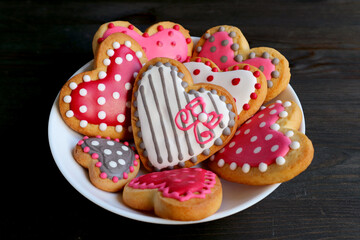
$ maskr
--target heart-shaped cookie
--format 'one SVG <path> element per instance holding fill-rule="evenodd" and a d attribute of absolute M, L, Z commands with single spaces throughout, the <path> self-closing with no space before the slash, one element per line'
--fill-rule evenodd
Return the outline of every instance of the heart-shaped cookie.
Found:
<path fill-rule="evenodd" d="M 154 210 L 155 214 L 161 217 L 176 220 L 198 220 L 211 215 L 219 209 L 222 199 L 222 189 L 220 181 L 213 172 L 199 168 L 184 168 L 146 174 L 134 179 L 124 188 L 123 197 L 124 203 L 133 208 L 141 210 Z"/>
<path fill-rule="evenodd" d="M 76 161 L 82 166 L 89 169 L 89 174 L 91 182 L 100 189 L 111 192 L 121 191 L 122 187 L 136 176 L 140 167 L 139 157 L 129 146 L 128 142 L 120 143 L 118 139 L 112 140 L 109 138 L 102 138 L 99 136 L 92 138 L 86 136 L 81 140 L 79 141 L 74 149 L 74 153 L 73 154 Z"/>
<path fill-rule="evenodd" d="M 143 33 L 133 25 L 126 21 L 115 21 L 113 22 L 105 23 L 97 31 L 93 39 L 93 51 L 96 52 L 99 44 L 112 34 L 118 32 L 124 33 L 131 37 L 141 45 L 146 55 L 149 60 L 158 57 L 165 57 L 174 59 L 182 62 L 191 56 L 193 48 L 193 43 L 188 31 L 179 24 L 171 22 L 160 22 L 151 26 Z"/>
<path fill-rule="evenodd" d="M 282 103 L 279 99 L 276 103 L 271 104 L 264 108 L 247 121 L 238 129 L 230 143 L 222 149 L 215 155 L 211 157 L 209 164 L 210 168 L 224 179 L 235 182 L 253 185 L 265 185 L 287 181 L 298 175 L 308 167 L 312 160 L 314 151 L 311 141 L 303 134 L 297 130 L 300 125 L 302 117 L 300 108 L 294 102 L 288 101 Z"/>
<path fill-rule="evenodd" d="M 117 33 L 108 37 L 100 46 L 94 61 L 94 70 L 78 74 L 67 81 L 61 90 L 59 100 L 60 113 L 66 124 L 76 131 L 88 136 L 99 136 L 123 139 L 132 138 L 131 131 L 130 111 L 132 92 L 131 90 L 137 73 L 147 60 L 141 47 L 137 42 L 127 35 L 121 33 Z"/>
<path fill-rule="evenodd" d="M 214 27 L 206 31 L 197 44 L 194 50 L 193 57 L 203 57 L 208 58 L 214 62 L 222 71 L 232 66 L 240 63 L 244 63 L 252 65 L 260 69 L 264 74 L 267 80 L 268 91 L 265 101 L 268 101 L 274 98 L 284 90 L 290 81 L 290 73 L 289 64 L 286 58 L 275 49 L 264 47 L 254 48 L 250 49 L 248 43 L 239 28 L 231 26 L 224 25 Z"/>
<path fill-rule="evenodd" d="M 241 124 L 258 111 L 258 110 L 264 101 L 267 91 L 266 84 L 266 78 L 257 68 L 246 64 L 238 64 L 229 68 L 228 71 L 222 72 L 220 70 L 212 61 L 206 58 L 194 58 L 184 64 L 191 74 L 194 83 L 209 83 L 221 86 L 227 90 L 235 99 L 237 108 L 237 113 L 239 117 L 238 123 Z"/>
<path fill-rule="evenodd" d="M 237 128 L 236 106 L 232 96 L 224 89 L 219 86 L 208 84 L 193 84 L 190 73 L 183 64 L 175 60 L 164 58 L 156 58 L 148 62 L 140 71 L 134 85 L 134 94 L 132 108 L 132 124 L 135 143 L 144 166 L 149 170 L 157 170 L 176 167 L 190 167 L 204 160 L 218 150 L 231 139 Z"/>

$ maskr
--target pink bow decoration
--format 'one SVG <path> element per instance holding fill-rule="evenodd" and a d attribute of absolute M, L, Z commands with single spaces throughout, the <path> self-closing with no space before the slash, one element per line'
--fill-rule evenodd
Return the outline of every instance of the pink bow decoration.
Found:
<path fill-rule="evenodd" d="M 218 114 L 214 111 L 207 113 L 205 111 L 206 104 L 202 97 L 196 97 L 190 102 L 185 106 L 185 108 L 180 110 L 177 114 L 175 118 L 175 123 L 178 128 L 183 131 L 186 131 L 193 128 L 194 133 L 197 143 L 201 144 L 205 144 L 209 142 L 214 138 L 214 134 L 211 130 L 217 127 L 223 118 L 223 114 Z M 201 124 L 210 130 L 204 131 L 200 133 L 197 125 Z M 192 118 L 195 121 L 189 125 L 184 127 L 184 124 L 187 125 Z M 199 140 L 199 133 L 202 138 L 208 138 L 204 141 Z M 200 110 L 196 111 L 198 107 Z M 179 123 L 179 118 L 181 123 Z"/>

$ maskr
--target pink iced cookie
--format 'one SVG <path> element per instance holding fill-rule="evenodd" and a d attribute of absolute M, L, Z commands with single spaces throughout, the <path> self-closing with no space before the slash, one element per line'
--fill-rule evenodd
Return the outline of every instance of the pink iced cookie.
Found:
<path fill-rule="evenodd" d="M 85 135 L 92 136 L 99 136 L 124 139 L 131 138 L 131 123 L 130 112 L 133 83 L 138 72 L 147 60 L 145 55 L 140 45 L 131 38 L 126 35 L 121 33 L 117 33 L 106 39 L 101 45 L 95 57 L 94 65 L 95 70 L 90 71 L 78 74 L 67 81 L 60 92 L 59 105 L 61 114 L 66 124 L 76 131 Z"/>
<path fill-rule="evenodd" d="M 279 93 L 285 89 L 290 79 L 290 72 L 288 60 L 275 49 L 264 47 L 250 49 L 246 39 L 238 28 L 224 25 L 211 28 L 201 37 L 194 50 L 193 57 L 203 57 L 208 58 L 218 65 L 221 70 L 224 71 L 235 64 L 244 63 L 249 64 L 256 67 L 262 71 L 266 77 L 268 88 L 268 93 L 265 101 L 268 101 L 276 97 Z"/>
<path fill-rule="evenodd" d="M 146 55 L 149 60 L 158 57 L 165 57 L 177 60 L 181 62 L 185 61 L 192 54 L 193 43 L 188 31 L 178 24 L 170 22 L 160 22 L 151 26 L 143 33 L 133 25 L 125 21 L 113 21 L 115 22 L 106 23 L 101 26 L 96 33 L 93 40 L 93 49 L 95 54 L 99 44 L 112 34 L 118 32 L 124 33 L 131 37 L 141 45 Z"/>
<path fill-rule="evenodd" d="M 283 103 L 279 99 L 278 101 L 265 107 L 246 122 L 238 129 L 230 143 L 212 157 L 209 165 L 211 169 L 227 180 L 252 185 L 264 185 L 287 181 L 304 171 L 311 162 L 313 155 L 313 148 L 310 140 L 303 134 L 297 131 L 300 125 L 302 117 L 300 108 L 293 102 L 287 101 Z"/>
<path fill-rule="evenodd" d="M 212 214 L 220 207 L 222 195 L 221 183 L 217 177 L 213 172 L 199 168 L 183 168 L 159 172 L 155 172 L 144 175 L 134 179 L 125 187 L 123 194 L 123 201 L 130 207 L 141 210 L 154 210 L 157 215 L 161 217 L 179 220 L 199 220 Z"/>

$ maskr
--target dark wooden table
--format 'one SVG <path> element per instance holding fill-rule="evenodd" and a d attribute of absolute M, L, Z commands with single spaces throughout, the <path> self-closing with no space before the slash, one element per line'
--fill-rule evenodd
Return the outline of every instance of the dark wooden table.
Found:
<path fill-rule="evenodd" d="M 158 2 L 110 1 L 103 3 L 94 0 L 82 1 L 5 1 L 0 1 L 0 119 L 3 143 L 1 150 L 2 184 L 2 209 L 0 231 L 0 239 L 88 239 L 95 236 L 104 238 L 147 237 L 162 237 L 171 239 L 360 239 L 360 27 L 360 2 L 356 1 L 268 1 L 187 1 L 163 3 Z M 308 170 L 289 182 L 283 184 L 265 199 L 244 211 L 216 221 L 193 225 L 179 226 L 156 225 L 130 220 L 107 211 L 89 201 L 74 189 L 61 174 L 52 158 L 47 137 L 47 123 L 52 104 L 61 86 L 76 70 L 92 58 L 91 43 L 93 35 L 101 23 L 113 20 L 128 20 L 143 30 L 153 23 L 164 20 L 177 22 L 188 28 L 193 36 L 198 36 L 214 25 L 225 24 L 239 26 L 252 47 L 265 46 L 276 48 L 288 58 L 292 75 L 291 84 L 301 100 L 306 120 L 306 131 L 315 148 L 314 160 Z"/>

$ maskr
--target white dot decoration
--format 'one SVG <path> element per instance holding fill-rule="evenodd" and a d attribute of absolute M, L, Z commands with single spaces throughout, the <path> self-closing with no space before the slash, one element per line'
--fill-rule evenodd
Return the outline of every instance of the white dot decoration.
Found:
<path fill-rule="evenodd" d="M 284 165 L 286 161 L 284 157 L 280 156 L 276 158 L 276 164 L 279 165 Z"/>
<path fill-rule="evenodd" d="M 84 128 L 87 127 L 88 123 L 86 120 L 81 120 L 80 123 L 80 127 Z"/>
<path fill-rule="evenodd" d="M 137 51 L 136 54 L 137 58 L 141 58 L 143 55 L 141 51 Z"/>
<path fill-rule="evenodd" d="M 125 40 L 125 45 L 126 47 L 130 48 L 132 44 L 131 43 L 128 39 L 126 42 Z"/>
<path fill-rule="evenodd" d="M 125 57 L 128 62 L 129 60 L 129 62 L 133 60 L 133 55 L 129 54 L 128 53 Z"/>
<path fill-rule="evenodd" d="M 104 91 L 106 87 L 105 88 L 105 84 L 101 83 L 97 85 L 99 86 L 97 87 L 99 91 Z"/>
<path fill-rule="evenodd" d="M 120 165 L 125 165 L 126 163 L 124 159 L 119 159 L 118 162 Z"/>
<path fill-rule="evenodd" d="M 259 171 L 262 172 L 266 172 L 268 167 L 269 166 L 265 163 L 261 162 L 258 167 Z"/>
<path fill-rule="evenodd" d="M 106 118 L 106 113 L 103 111 L 99 111 L 98 114 L 98 118 L 102 120 Z"/>
<path fill-rule="evenodd" d="M 117 117 L 117 121 L 121 123 L 123 123 L 125 120 L 125 115 L 123 114 L 119 114 Z"/>
<path fill-rule="evenodd" d="M 119 74 L 115 74 L 114 78 L 115 80 L 115 81 L 119 82 L 121 79 L 121 75 Z"/>
<path fill-rule="evenodd" d="M 120 48 L 120 43 L 118 42 L 113 42 L 113 48 L 116 49 Z"/>
<path fill-rule="evenodd" d="M 294 141 L 290 144 L 290 148 L 294 150 L 300 148 L 300 143 L 298 141 Z"/>
<path fill-rule="evenodd" d="M 81 88 L 83 89 L 80 89 L 79 94 L 82 96 L 86 96 L 87 94 L 87 90 L 85 88 Z"/>
<path fill-rule="evenodd" d="M 76 89 L 78 85 L 74 82 L 71 82 L 69 85 L 70 89 L 75 90 Z"/>
<path fill-rule="evenodd" d="M 250 165 L 246 163 L 244 165 L 243 163 L 242 170 L 244 173 L 248 173 L 250 170 Z"/>
<path fill-rule="evenodd" d="M 271 152 L 274 152 L 278 150 L 279 149 L 279 145 L 273 145 L 271 148 Z"/>
<path fill-rule="evenodd" d="M 110 161 L 109 164 L 110 167 L 115 168 L 117 167 L 117 163 L 114 161 Z"/>
<path fill-rule="evenodd" d="M 64 95 L 63 101 L 66 103 L 70 103 L 72 99 L 71 96 L 67 95 L 65 97 Z"/>
<path fill-rule="evenodd" d="M 113 94 L 112 95 L 114 99 L 119 99 L 120 97 L 120 93 L 118 92 L 113 92 Z"/>
<path fill-rule="evenodd" d="M 223 167 L 225 163 L 224 159 L 220 159 L 217 164 L 219 168 L 220 167 Z"/>
<path fill-rule="evenodd" d="M 121 125 L 116 125 L 115 130 L 115 131 L 119 133 L 123 131 L 123 126 Z"/>
<path fill-rule="evenodd" d="M 82 113 L 88 112 L 87 111 L 87 107 L 84 105 L 83 105 L 79 107 L 79 111 Z"/>
<path fill-rule="evenodd" d="M 124 60 L 120 57 L 116 57 L 118 58 L 115 58 L 115 63 L 117 64 L 121 64 L 123 61 Z"/>
<path fill-rule="evenodd" d="M 234 140 L 233 143 L 232 141 L 229 145 L 229 149 L 230 148 L 234 147 L 236 143 L 235 142 Z"/>
<path fill-rule="evenodd" d="M 243 148 L 241 147 L 240 147 L 236 150 L 236 154 L 240 154 L 242 152 Z"/>
<path fill-rule="evenodd" d="M 97 103 L 100 105 L 104 105 L 106 102 L 106 101 L 105 97 L 100 97 L 97 99 Z"/>
<path fill-rule="evenodd" d="M 108 49 L 107 51 L 107 55 L 110 57 L 112 57 L 114 54 L 115 53 L 113 49 Z"/>
<path fill-rule="evenodd" d="M 111 155 L 112 153 L 113 152 L 109 149 L 104 149 L 104 154 L 107 155 Z"/>
<path fill-rule="evenodd" d="M 72 110 L 68 110 L 66 113 L 66 116 L 69 118 L 74 116 L 74 112 Z"/>
<path fill-rule="evenodd" d="M 231 170 L 235 170 L 237 168 L 237 164 L 234 162 L 233 161 L 230 165 L 230 168 Z"/>
<path fill-rule="evenodd" d="M 99 125 L 99 129 L 102 131 L 105 131 L 107 128 L 107 124 L 106 123 L 102 123 Z"/>
<path fill-rule="evenodd" d="M 126 83 L 125 85 L 125 89 L 128 90 L 130 90 L 132 86 L 131 83 Z"/>
<path fill-rule="evenodd" d="M 256 154 L 260 152 L 262 148 L 260 146 L 256 148 L 255 148 L 253 152 L 255 153 L 253 154 Z"/>
<path fill-rule="evenodd" d="M 86 82 L 90 82 L 91 80 L 90 76 L 88 75 L 84 75 L 83 77 L 83 81 Z"/>

